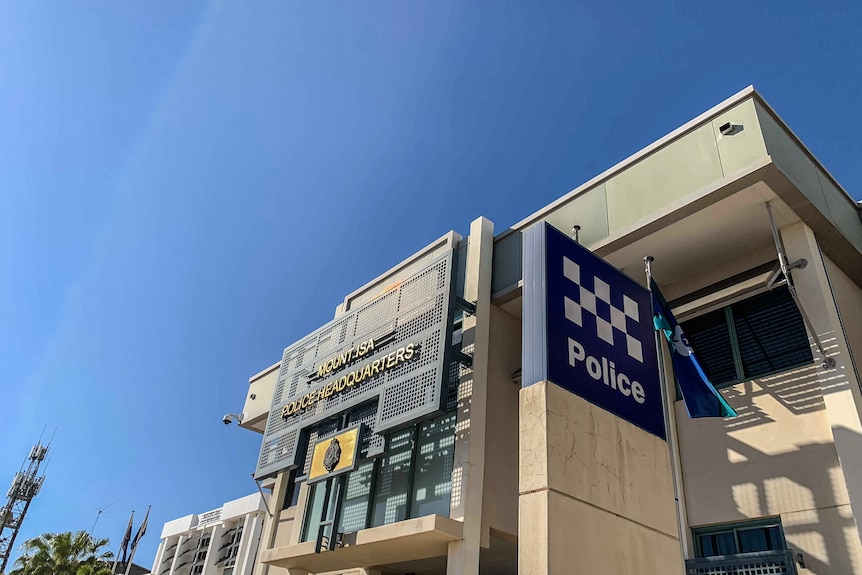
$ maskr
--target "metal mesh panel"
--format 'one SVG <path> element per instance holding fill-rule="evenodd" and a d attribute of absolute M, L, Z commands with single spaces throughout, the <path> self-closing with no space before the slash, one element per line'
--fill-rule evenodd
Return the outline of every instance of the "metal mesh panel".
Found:
<path fill-rule="evenodd" d="M 271 440 L 263 446 L 258 464 L 258 468 L 287 463 L 292 464 L 294 458 L 299 431 L 296 429 L 292 429 L 287 433 Z"/>
<path fill-rule="evenodd" d="M 383 398 L 378 420 L 379 426 L 389 428 L 398 423 L 402 423 L 419 411 L 425 406 L 434 403 L 439 404 L 440 385 L 436 379 L 436 370 L 430 370 L 403 382 L 407 385 L 395 386 L 384 390 Z"/>
<path fill-rule="evenodd" d="M 460 363 L 453 361 L 450 364 L 448 375 L 448 384 L 446 404 L 446 411 L 450 411 L 456 408 L 458 404 L 458 392 L 462 374 L 465 369 Z"/>
<path fill-rule="evenodd" d="M 360 457 L 364 458 L 370 453 L 378 453 L 382 451 L 384 446 L 385 438 L 381 435 L 374 433 L 375 424 L 378 408 L 377 401 L 360 407 L 350 415 L 350 426 L 359 423 L 364 424 L 361 428 L 360 443 Z"/>
<path fill-rule="evenodd" d="M 362 440 L 363 455 L 381 452 L 382 438 L 378 434 L 441 411 L 451 392 L 448 352 L 451 319 L 450 290 L 454 254 L 449 252 L 374 300 L 336 319 L 295 344 L 285 349 L 271 407 L 255 477 L 261 478 L 302 463 L 294 460 L 301 455 L 298 444 L 302 430 L 313 430 L 307 435 L 311 443 L 316 440 L 316 424 L 362 404 L 371 402 L 372 407 L 361 417 L 367 428 Z M 378 363 L 378 373 L 367 372 L 360 382 L 333 393 L 332 385 L 342 377 L 379 361 L 409 344 L 415 344 L 414 356 L 385 369 Z M 375 342 L 373 351 L 339 364 L 326 376 L 318 377 L 318 367 L 339 356 L 347 357 L 347 352 L 370 340 Z M 290 406 L 291 415 L 282 418 L 282 408 L 312 395 L 315 400 L 299 410 Z M 326 385 L 331 393 L 324 396 Z"/>
<path fill-rule="evenodd" d="M 355 325 L 353 335 L 361 335 L 369 332 L 381 323 L 390 319 L 397 315 L 398 307 L 398 291 L 392 291 L 375 300 L 374 305 L 366 306 L 357 311 L 355 315 Z"/>
<path fill-rule="evenodd" d="M 690 560 L 686 561 L 686 575 L 797 575 L 796 567 L 791 550 L 766 552 L 750 553 L 729 556 L 713 557 Z"/>

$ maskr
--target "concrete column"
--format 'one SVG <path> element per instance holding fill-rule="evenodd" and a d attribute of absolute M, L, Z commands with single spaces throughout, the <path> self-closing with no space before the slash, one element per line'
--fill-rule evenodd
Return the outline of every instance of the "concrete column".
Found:
<path fill-rule="evenodd" d="M 219 542 L 221 535 L 227 530 L 222 526 L 218 524 L 207 529 L 210 533 L 210 540 L 207 549 L 206 558 L 204 562 L 204 569 L 201 575 L 217 575 L 219 569 L 214 565 L 218 558 L 216 552 L 216 551 L 220 545 Z"/>
<path fill-rule="evenodd" d="M 182 546 L 183 546 L 184 542 L 188 540 L 191 537 L 187 535 L 186 536 L 180 535 L 177 542 L 178 544 L 171 562 L 171 569 L 167 575 L 173 575 L 176 569 L 180 564 L 178 561 Z M 159 571 L 159 575 L 162 573 Z"/>
<path fill-rule="evenodd" d="M 299 544 L 302 536 L 302 528 L 304 523 L 304 519 L 308 506 L 308 498 L 311 491 L 307 482 L 303 482 L 300 486 L 300 490 L 295 511 L 294 519 L 292 523 L 292 528 L 289 540 L 289 545 L 294 545 Z"/>
<path fill-rule="evenodd" d="M 790 263 L 802 257 L 809 261 L 807 267 L 791 271 L 799 299 L 806 314 L 825 349 L 827 356 L 835 360 L 836 368 L 828 369 L 821 365 L 823 359 L 815 348 L 814 352 L 824 402 L 831 427 L 844 481 L 847 489 L 857 533 L 862 536 L 857 518 L 862 514 L 862 392 L 857 372 L 851 358 L 845 333 L 842 328 L 826 269 L 813 231 L 802 221 L 781 229 L 781 235 Z"/>
<path fill-rule="evenodd" d="M 466 300 L 476 302 L 476 315 L 463 318 L 462 350 L 473 356 L 472 369 L 462 380 L 460 386 L 452 486 L 451 518 L 464 521 L 463 540 L 450 543 L 448 551 L 447 575 L 478 575 L 480 546 L 488 546 L 488 534 L 483 532 L 482 517 L 487 408 L 487 387 L 491 305 L 490 300 L 494 233 L 492 221 L 479 217 L 471 223 L 468 241 L 464 294 Z"/>
<path fill-rule="evenodd" d="M 165 539 L 160 542 L 156 555 L 151 573 L 155 575 L 159 574 L 161 570 L 159 568 L 165 552 L 169 539 Z"/>
<path fill-rule="evenodd" d="M 541 382 L 520 390 L 519 437 L 519 530 L 518 549 L 519 575 L 542 575 L 562 573 L 665 575 L 682 574 L 682 567 L 668 448 L 664 441 L 552 383 Z"/>
<path fill-rule="evenodd" d="M 290 471 L 282 471 L 277 474 L 272 491 L 272 495 L 269 500 L 270 508 L 277 518 L 281 510 L 281 507 L 289 487 Z M 257 552 L 259 557 L 264 550 L 268 550 L 273 547 L 278 527 L 278 521 L 274 520 L 265 522 L 259 547 Z M 269 566 L 258 560 L 254 571 L 254 575 L 266 575 L 269 571 Z"/>
<path fill-rule="evenodd" d="M 245 517 L 242 535 L 237 557 L 237 563 L 234 572 L 237 575 L 251 575 L 255 560 L 259 550 L 257 544 L 261 535 L 261 531 L 264 523 L 265 512 L 256 512 Z"/>

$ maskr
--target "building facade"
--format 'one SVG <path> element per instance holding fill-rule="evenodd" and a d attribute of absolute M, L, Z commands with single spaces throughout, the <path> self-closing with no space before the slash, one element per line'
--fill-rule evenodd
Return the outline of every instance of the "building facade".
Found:
<path fill-rule="evenodd" d="M 151 573 L 161 575 L 252 575 L 256 564 L 261 532 L 267 518 L 267 503 L 261 494 L 256 493 L 224 504 L 222 507 L 199 514 L 192 514 L 166 523 L 162 529 L 161 539 Z"/>
<path fill-rule="evenodd" d="M 241 426 L 264 435 L 256 476 L 274 480 L 272 500 L 275 519 L 264 526 L 255 574 L 405 574 L 740 573 L 862 574 L 862 390 L 857 361 L 862 355 L 862 229 L 859 207 L 753 88 L 749 87 L 513 226 L 500 230 L 484 217 L 472 222 L 467 237 L 451 232 L 352 293 L 338 305 L 333 321 L 287 348 L 282 360 L 249 379 Z M 651 433 L 551 381 L 538 381 L 525 366 L 551 350 L 538 350 L 528 320 L 551 312 L 526 312 L 536 286 L 525 272 L 542 255 L 525 240 L 527 230 L 545 221 L 643 285 L 644 256 L 653 256 L 652 271 L 707 374 L 739 417 L 690 420 L 675 387 L 667 349 L 661 356 L 667 412 L 662 434 Z M 355 428 L 359 434 L 347 468 L 315 472 L 315 447 Z M 598 281 L 577 305 L 616 329 L 624 306 L 605 305 Z M 192 526 L 166 529 L 174 543 Z M 164 541 L 153 574 L 167 556 Z"/>

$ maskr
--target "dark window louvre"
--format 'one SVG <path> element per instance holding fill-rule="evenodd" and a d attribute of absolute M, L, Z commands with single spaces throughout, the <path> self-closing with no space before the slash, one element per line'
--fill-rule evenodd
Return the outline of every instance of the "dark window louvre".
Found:
<path fill-rule="evenodd" d="M 711 382 L 718 387 L 778 372 L 811 363 L 813 357 L 802 317 L 787 288 L 783 287 L 757 295 L 727 307 L 684 322 L 682 327 L 695 354 Z"/>
<path fill-rule="evenodd" d="M 685 334 L 707 376 L 714 385 L 718 385 L 736 380 L 737 376 L 730 335 L 727 323 L 725 311 L 721 309 L 704 315 L 684 323 L 682 327 Z"/>
<path fill-rule="evenodd" d="M 802 318 L 788 290 L 781 289 L 759 295 L 731 306 L 745 379 L 797 366 L 811 362 L 813 358 Z"/>

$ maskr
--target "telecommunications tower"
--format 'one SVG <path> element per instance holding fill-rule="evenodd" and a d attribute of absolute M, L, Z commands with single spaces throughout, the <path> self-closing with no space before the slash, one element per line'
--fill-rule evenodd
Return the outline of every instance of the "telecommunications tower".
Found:
<path fill-rule="evenodd" d="M 22 522 L 34 497 L 39 493 L 45 478 L 44 474 L 40 476 L 39 471 L 40 466 L 44 461 L 49 449 L 50 445 L 43 445 L 40 440 L 31 450 L 26 461 L 22 464 L 21 469 L 14 477 L 12 484 L 7 493 L 7 499 L 0 511 L 0 575 L 4 573 Z"/>

